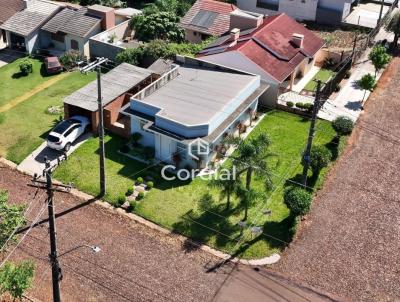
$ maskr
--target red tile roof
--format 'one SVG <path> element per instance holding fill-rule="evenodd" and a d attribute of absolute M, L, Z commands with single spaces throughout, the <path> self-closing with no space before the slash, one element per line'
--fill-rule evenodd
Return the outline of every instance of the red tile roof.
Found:
<path fill-rule="evenodd" d="M 265 17 L 263 23 L 260 27 L 249 34 L 241 35 L 236 45 L 229 47 L 229 45 L 233 41 L 224 42 L 217 47 L 226 47 L 223 52 L 237 51 L 255 63 L 279 82 L 283 82 L 305 58 L 314 56 L 324 45 L 324 41 L 319 37 L 299 23 L 285 14 L 275 15 L 276 16 Z M 304 35 L 303 48 L 296 47 L 291 41 L 294 33 Z M 207 51 L 205 51 L 199 56 L 207 56 Z M 212 48 L 209 48 L 210 51 L 212 55 Z"/>
<path fill-rule="evenodd" d="M 237 9 L 235 5 L 218 1 L 208 0 L 197 0 L 195 3 L 187 13 L 182 19 L 180 23 L 183 28 L 188 29 L 215 36 L 219 36 L 227 32 L 230 28 L 230 13 Z M 191 24 L 192 21 L 195 17 L 200 11 L 200 10 L 205 11 L 216 13 L 218 14 L 214 21 L 209 27 L 202 27 Z"/>
<path fill-rule="evenodd" d="M 24 9 L 24 4 L 22 0 L 0 0 L 0 24 L 4 23 L 7 20 L 16 13 Z"/>

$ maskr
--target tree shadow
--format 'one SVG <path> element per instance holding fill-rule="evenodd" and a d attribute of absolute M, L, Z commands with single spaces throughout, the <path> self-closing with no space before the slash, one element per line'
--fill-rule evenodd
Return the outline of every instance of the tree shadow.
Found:
<path fill-rule="evenodd" d="M 339 152 L 340 138 L 339 136 L 334 136 L 331 141 L 325 145 L 331 152 L 332 154 L 332 161 L 336 161 L 339 156 Z"/>
<path fill-rule="evenodd" d="M 11 77 L 14 79 L 19 79 L 23 77 L 26 77 L 30 74 L 28 73 L 21 72 L 18 72 L 14 73 Z"/>
<path fill-rule="evenodd" d="M 345 108 L 355 111 L 360 111 L 362 106 L 360 101 L 354 101 L 346 103 Z"/>
<path fill-rule="evenodd" d="M 303 175 L 299 173 L 297 174 L 291 178 L 286 180 L 284 184 L 284 187 L 298 186 L 302 186 L 303 180 Z M 314 188 L 318 180 L 318 179 L 320 172 L 320 171 L 315 172 L 317 173 L 313 173 L 307 177 L 307 190 L 309 190 L 309 188 Z"/>

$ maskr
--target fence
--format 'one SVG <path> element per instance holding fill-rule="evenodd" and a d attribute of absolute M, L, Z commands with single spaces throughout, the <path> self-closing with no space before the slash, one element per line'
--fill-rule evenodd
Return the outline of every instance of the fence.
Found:
<path fill-rule="evenodd" d="M 323 87 L 321 91 L 321 97 L 324 99 L 328 99 L 331 94 L 336 91 L 337 88 L 340 83 L 346 76 L 347 72 L 351 69 L 352 65 L 353 58 L 350 56 L 345 59 L 338 65 L 334 71 L 336 72 L 335 76 L 330 79 Z"/>

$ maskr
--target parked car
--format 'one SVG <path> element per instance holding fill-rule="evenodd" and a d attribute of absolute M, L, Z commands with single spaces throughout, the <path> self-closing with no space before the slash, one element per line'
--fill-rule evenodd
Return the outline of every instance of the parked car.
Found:
<path fill-rule="evenodd" d="M 89 119 L 85 117 L 81 116 L 74 116 L 61 122 L 50 132 L 47 138 L 47 146 L 52 149 L 69 151 L 71 146 L 74 142 L 77 139 L 85 132 L 88 127 L 89 123 Z"/>
<path fill-rule="evenodd" d="M 47 57 L 44 59 L 44 63 L 46 71 L 48 74 L 52 74 L 61 72 L 63 69 L 63 68 L 59 61 L 58 57 L 54 57 L 54 56 L 52 57 Z"/>

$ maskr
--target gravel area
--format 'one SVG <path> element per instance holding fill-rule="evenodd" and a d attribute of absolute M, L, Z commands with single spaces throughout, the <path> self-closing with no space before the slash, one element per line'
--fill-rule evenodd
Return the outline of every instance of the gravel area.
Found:
<path fill-rule="evenodd" d="M 343 156 L 332 171 L 323 189 L 315 199 L 311 213 L 303 223 L 298 238 L 285 252 L 282 260 L 272 269 L 283 273 L 293 279 L 353 301 L 400 301 L 400 149 L 400 58 L 395 58 L 380 80 L 378 87 L 368 100 L 365 112 L 362 116 Z"/>
<path fill-rule="evenodd" d="M 220 260 L 200 250 L 190 250 L 174 237 L 159 233 L 94 204 L 88 204 L 69 194 L 55 193 L 57 220 L 58 249 L 60 254 L 82 244 L 95 245 L 100 247 L 101 251 L 96 254 L 86 247 L 81 247 L 64 255 L 60 259 L 63 275 L 61 286 L 63 301 L 185 301 L 210 301 L 233 268 L 229 265 L 208 274 L 207 269 L 215 265 Z M 47 222 L 31 230 L 13 255 L 13 259 L 33 258 L 37 264 L 34 288 L 28 293 L 29 297 L 45 301 L 51 301 L 51 272 L 47 257 L 49 250 L 48 241 Z M 31 201 L 36 189 L 27 186 L 30 178 L 0 164 L 0 188 L 5 188 L 9 190 L 11 202 Z M 33 219 L 45 203 L 45 192 L 40 190 L 35 199 L 35 205 L 28 216 Z M 48 217 L 46 208 L 42 218 Z"/>

